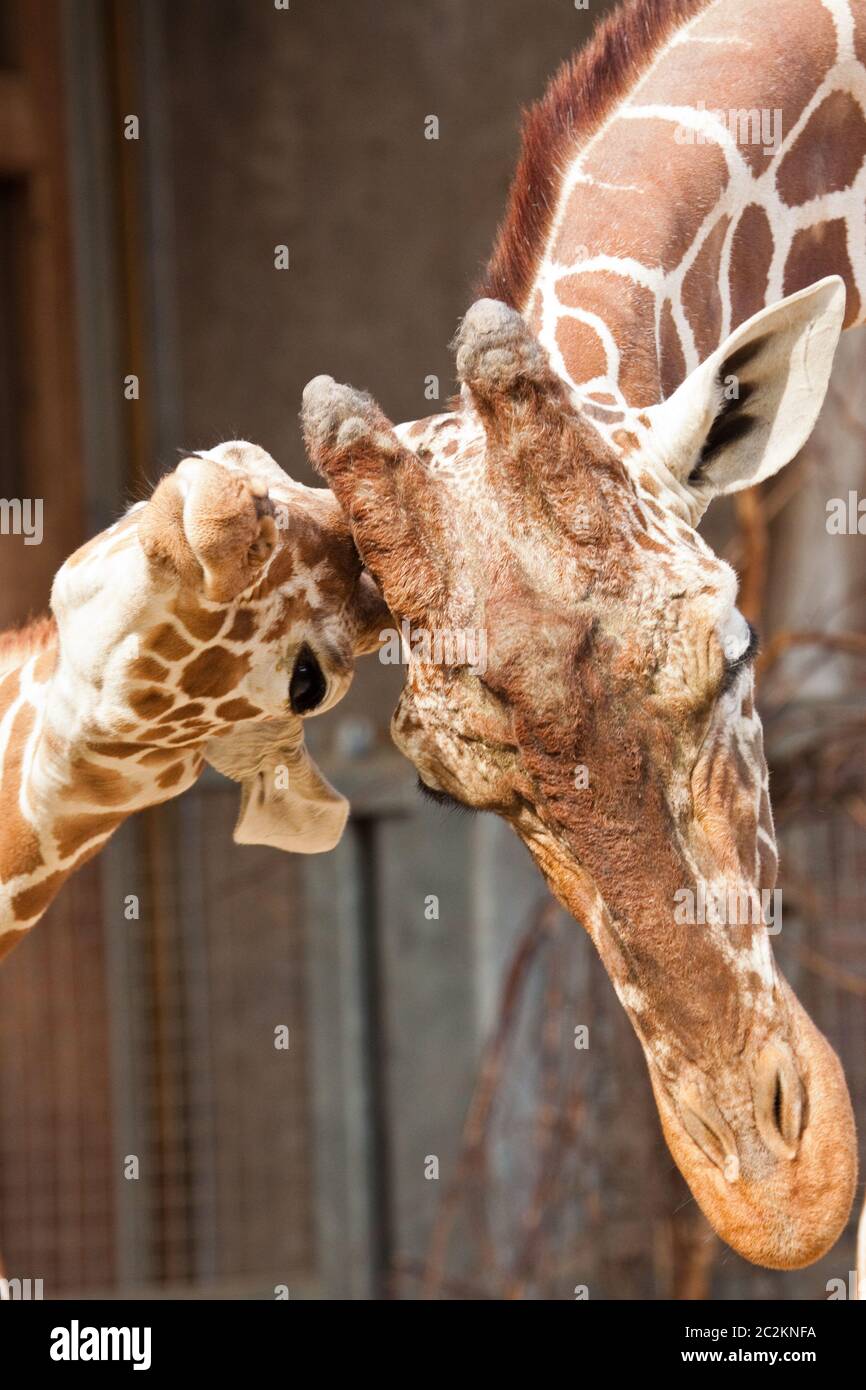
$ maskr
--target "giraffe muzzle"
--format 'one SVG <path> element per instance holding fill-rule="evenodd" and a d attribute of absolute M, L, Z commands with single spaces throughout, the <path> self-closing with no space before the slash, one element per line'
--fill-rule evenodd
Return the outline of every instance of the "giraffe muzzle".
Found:
<path fill-rule="evenodd" d="M 856 1185 L 856 1140 L 852 1110 L 838 1057 L 780 976 L 778 1029 L 750 1056 L 740 1052 L 711 1074 L 682 1077 L 679 1083 L 663 1079 L 650 1059 L 650 1073 L 666 1141 L 695 1198 L 717 1233 L 745 1258 L 771 1268 L 790 1269 L 810 1264 L 835 1244 L 848 1219 Z"/>

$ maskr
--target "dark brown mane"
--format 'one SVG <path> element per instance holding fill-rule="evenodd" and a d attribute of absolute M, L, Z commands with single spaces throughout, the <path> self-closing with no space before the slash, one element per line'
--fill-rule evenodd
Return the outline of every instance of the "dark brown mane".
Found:
<path fill-rule="evenodd" d="M 622 100 L 672 33 L 709 4 L 712 0 L 628 0 L 598 24 L 591 41 L 563 64 L 550 83 L 543 97 L 524 112 L 521 151 L 504 216 L 479 294 L 500 299 L 523 311 L 555 212 L 562 177 L 576 150 L 597 130 L 615 104 Z"/>

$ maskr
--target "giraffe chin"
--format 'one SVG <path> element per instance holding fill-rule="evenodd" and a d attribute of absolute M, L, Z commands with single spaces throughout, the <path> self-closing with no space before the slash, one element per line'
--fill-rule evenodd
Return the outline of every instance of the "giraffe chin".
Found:
<path fill-rule="evenodd" d="M 839 1058 L 796 999 L 786 982 L 780 978 L 779 985 L 792 1048 L 804 1093 L 801 1132 L 786 1157 L 779 1146 L 774 1153 L 765 1140 L 751 1104 L 743 1107 L 744 1118 L 723 1131 L 736 1145 L 737 1156 L 726 1165 L 712 1161 L 690 1132 L 681 1112 L 682 1098 L 648 1058 L 650 1075 L 666 1142 L 698 1205 L 717 1234 L 740 1255 L 755 1264 L 781 1270 L 801 1268 L 815 1262 L 833 1246 L 847 1223 L 854 1196 L 857 1176 L 856 1139 L 853 1113 Z"/>

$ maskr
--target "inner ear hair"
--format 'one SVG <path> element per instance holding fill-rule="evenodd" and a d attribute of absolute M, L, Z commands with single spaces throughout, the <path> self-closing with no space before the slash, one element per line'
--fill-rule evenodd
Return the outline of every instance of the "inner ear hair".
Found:
<path fill-rule="evenodd" d="M 688 483 L 699 484 L 706 469 L 725 448 L 747 436 L 758 423 L 757 418 L 745 408 L 757 390 L 758 382 L 741 375 L 751 362 L 760 355 L 768 341 L 765 335 L 744 344 L 722 362 L 716 377 L 719 405 L 696 462 L 688 477 Z M 729 395 L 725 392 L 732 377 L 736 380 L 736 395 Z"/>

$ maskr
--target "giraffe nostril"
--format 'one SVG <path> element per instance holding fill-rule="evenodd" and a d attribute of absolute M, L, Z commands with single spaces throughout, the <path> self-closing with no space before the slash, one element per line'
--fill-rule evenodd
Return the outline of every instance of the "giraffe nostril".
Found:
<path fill-rule="evenodd" d="M 775 1041 L 765 1045 L 756 1062 L 753 1085 L 754 1110 L 758 1131 L 770 1151 L 780 1158 L 793 1159 L 797 1152 L 803 1124 L 803 1110 L 804 1090 L 793 1054 L 786 1043 Z"/>
<path fill-rule="evenodd" d="M 735 1182 L 739 1176 L 739 1161 L 736 1141 L 733 1133 L 715 1103 L 692 1083 L 680 1094 L 680 1111 L 686 1131 L 704 1153 L 722 1172 L 727 1181 Z"/>

